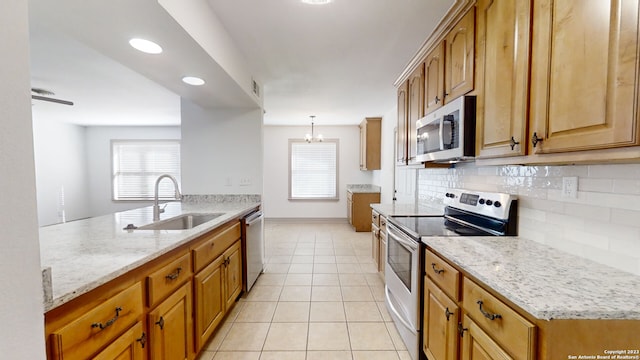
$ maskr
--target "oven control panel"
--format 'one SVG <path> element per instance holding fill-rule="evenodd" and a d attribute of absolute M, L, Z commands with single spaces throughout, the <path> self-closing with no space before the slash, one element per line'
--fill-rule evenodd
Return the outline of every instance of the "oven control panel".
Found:
<path fill-rule="evenodd" d="M 450 189 L 445 192 L 444 204 L 449 206 L 495 218 L 502 219 L 508 219 L 510 208 L 514 200 L 517 200 L 517 195 L 503 193 L 482 192 L 458 189 Z"/>

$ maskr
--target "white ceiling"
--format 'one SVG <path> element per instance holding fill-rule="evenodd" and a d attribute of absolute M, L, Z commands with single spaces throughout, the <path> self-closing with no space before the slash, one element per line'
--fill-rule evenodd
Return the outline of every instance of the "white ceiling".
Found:
<path fill-rule="evenodd" d="M 358 124 L 363 117 L 383 115 L 394 107 L 395 93 L 393 82 L 450 6 L 454 0 L 337 0 L 326 6 L 306 5 L 297 0 L 207 0 L 246 59 L 251 73 L 263 85 L 265 124 L 308 125 L 310 115 L 316 115 L 317 125 Z M 50 117 L 83 125 L 162 125 L 179 124 L 179 96 L 185 97 L 203 106 L 214 107 L 248 107 L 256 105 L 181 27 L 153 0 L 115 0 L 102 2 L 81 0 L 30 0 L 32 60 L 32 86 L 53 90 L 57 97 L 76 102 L 74 107 L 34 101 L 34 116 Z M 144 36 L 162 44 L 165 49 L 172 49 L 156 57 L 136 52 L 126 42 L 132 36 Z M 181 83 L 179 78 L 188 73 L 204 74 L 210 81 L 203 87 L 193 88 Z"/>

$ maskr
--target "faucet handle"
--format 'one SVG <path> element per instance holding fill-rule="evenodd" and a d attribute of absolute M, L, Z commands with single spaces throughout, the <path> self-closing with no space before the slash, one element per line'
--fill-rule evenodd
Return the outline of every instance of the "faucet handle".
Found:
<path fill-rule="evenodd" d="M 159 207 L 159 213 L 164 213 L 165 211 L 166 206 L 167 208 L 168 203 L 164 203 L 162 207 Z"/>

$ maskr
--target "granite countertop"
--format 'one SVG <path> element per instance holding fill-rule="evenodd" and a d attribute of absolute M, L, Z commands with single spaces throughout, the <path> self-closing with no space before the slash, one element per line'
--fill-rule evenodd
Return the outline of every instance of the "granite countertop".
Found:
<path fill-rule="evenodd" d="M 208 196 L 196 197 L 192 196 L 180 202 L 172 202 L 167 204 L 165 211 L 161 216 L 161 220 L 186 213 L 224 213 L 213 220 L 189 230 L 139 230 L 127 231 L 122 229 L 132 222 L 137 226 L 152 223 L 152 206 L 97 217 L 39 228 L 42 267 L 51 267 L 52 299 L 45 299 L 44 310 L 48 311 L 65 303 L 89 291 L 194 239 L 231 219 L 241 216 L 260 206 L 259 196 Z"/>
<path fill-rule="evenodd" d="M 386 217 L 391 216 L 438 216 L 444 214 L 444 209 L 441 207 L 433 207 L 425 205 L 420 205 L 412 203 L 410 204 L 371 204 L 371 208 Z"/>
<path fill-rule="evenodd" d="M 379 193 L 381 192 L 381 188 L 379 186 L 368 184 L 348 184 L 346 187 L 348 192 L 357 193 Z"/>
<path fill-rule="evenodd" d="M 517 237 L 422 237 L 423 242 L 466 272 L 504 296 L 512 302 L 538 319 L 640 319 L 640 277 L 593 261 L 563 252 L 533 241 Z"/>

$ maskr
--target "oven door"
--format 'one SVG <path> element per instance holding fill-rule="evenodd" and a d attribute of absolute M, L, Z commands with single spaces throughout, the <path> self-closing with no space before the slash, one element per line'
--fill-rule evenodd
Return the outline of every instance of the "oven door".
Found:
<path fill-rule="evenodd" d="M 387 253 L 385 261 L 385 285 L 386 305 L 407 348 L 414 359 L 418 359 L 419 349 L 421 281 L 420 277 L 421 261 L 421 244 L 419 240 L 414 240 L 388 221 L 387 226 Z"/>

